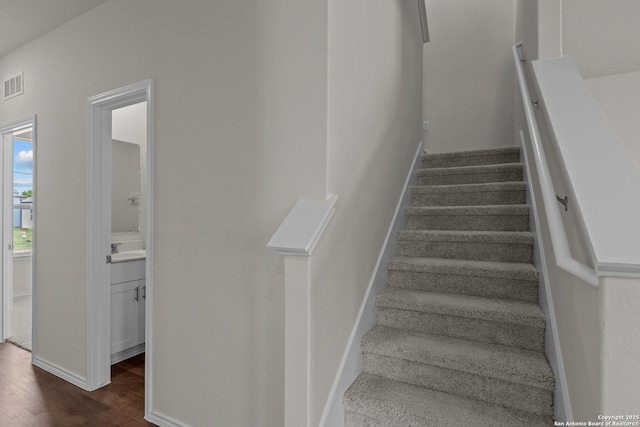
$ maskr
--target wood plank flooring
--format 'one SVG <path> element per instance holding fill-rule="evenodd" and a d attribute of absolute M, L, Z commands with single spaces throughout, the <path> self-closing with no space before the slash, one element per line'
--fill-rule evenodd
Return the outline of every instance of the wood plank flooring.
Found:
<path fill-rule="evenodd" d="M 5 342 L 0 344 L 0 427 L 27 427 L 120 426 L 124 427 L 151 426 L 155 425 L 144 420 L 144 354 L 124 361 L 112 366 L 112 383 L 94 392 L 87 392 L 36 367 L 31 364 L 31 353 Z"/>

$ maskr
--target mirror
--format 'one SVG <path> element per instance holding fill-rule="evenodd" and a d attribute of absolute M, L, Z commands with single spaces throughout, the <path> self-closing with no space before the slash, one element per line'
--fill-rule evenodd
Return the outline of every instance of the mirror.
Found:
<path fill-rule="evenodd" d="M 112 199 L 111 206 L 112 232 L 140 232 L 140 207 L 141 203 L 140 184 L 140 146 L 136 144 L 117 140 L 112 140 Z"/>
<path fill-rule="evenodd" d="M 146 232 L 147 164 L 147 150 L 146 146 L 147 132 L 147 102 L 143 102 L 112 110 L 112 238 L 112 242 L 129 241 L 135 240 L 141 246 L 135 249 L 144 249 L 143 244 Z"/>

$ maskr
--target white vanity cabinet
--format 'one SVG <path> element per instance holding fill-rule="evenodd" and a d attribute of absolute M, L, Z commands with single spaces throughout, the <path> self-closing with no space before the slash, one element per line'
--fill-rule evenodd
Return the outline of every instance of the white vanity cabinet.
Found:
<path fill-rule="evenodd" d="M 111 264 L 112 281 L 111 288 L 111 360 L 112 364 L 144 352 L 145 332 L 145 311 L 146 297 L 145 274 L 145 260 L 136 260 Z"/>

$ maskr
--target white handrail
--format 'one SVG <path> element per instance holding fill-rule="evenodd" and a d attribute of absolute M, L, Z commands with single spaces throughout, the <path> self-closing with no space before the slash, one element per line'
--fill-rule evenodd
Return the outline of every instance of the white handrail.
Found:
<path fill-rule="evenodd" d="M 534 114 L 521 60 L 517 49 L 522 46 L 523 42 L 517 42 L 512 48 L 525 114 L 540 185 L 545 211 L 549 226 L 551 240 L 557 266 L 576 277 L 596 287 L 599 283 L 598 275 L 595 269 L 583 264 L 572 257 L 565 230 L 560 214 L 556 205 L 556 193 L 553 186 L 536 119 Z"/>

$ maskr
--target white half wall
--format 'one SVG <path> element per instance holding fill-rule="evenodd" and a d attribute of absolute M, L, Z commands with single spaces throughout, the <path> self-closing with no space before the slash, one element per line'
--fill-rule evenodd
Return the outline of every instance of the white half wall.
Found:
<path fill-rule="evenodd" d="M 632 414 L 638 401 L 628 397 L 638 395 L 637 331 L 640 317 L 634 307 L 640 299 L 636 265 L 638 259 L 634 243 L 637 239 L 637 198 L 626 198 L 640 187 L 636 168 L 632 165 L 576 69 L 567 56 L 551 60 L 534 62 L 536 84 L 540 106 L 535 112 L 556 193 L 570 195 L 569 212 L 558 207 L 554 201 L 554 208 L 560 209 L 572 255 L 584 263 L 594 262 L 600 278 L 598 287 L 593 287 L 557 267 L 547 219 L 543 213 L 544 202 L 538 195 L 540 191 L 536 170 L 532 169 L 532 192 L 536 197 L 540 238 L 536 243 L 543 247 L 549 287 L 558 334 L 556 349 L 561 349 L 568 395 L 565 401 L 571 405 L 572 420 L 597 422 L 600 415 Z M 584 184 L 584 180 L 597 179 L 602 187 Z M 611 211 L 608 197 L 616 200 L 616 211 Z M 599 220 L 594 220 L 595 215 L 602 215 Z M 615 228 L 606 230 L 607 225 Z M 578 226 L 584 221 L 585 227 Z"/>
<path fill-rule="evenodd" d="M 535 199 L 538 221 L 535 225 L 537 230 L 535 246 L 542 249 L 541 254 L 545 257 L 539 261 L 545 264 L 547 275 L 543 278 L 549 282 L 542 283 L 550 293 L 540 292 L 540 303 L 547 309 L 553 309 L 557 330 L 557 342 L 549 342 L 556 354 L 561 356 L 562 360 L 555 366 L 555 361 L 551 361 L 556 369 L 562 364 L 566 381 L 564 385 L 568 393 L 568 400 L 563 396 L 557 403 L 562 402 L 571 408 L 573 418 L 569 421 L 597 420 L 597 410 L 600 399 L 599 391 L 600 377 L 600 328 L 598 314 L 599 306 L 598 301 L 599 295 L 597 289 L 557 267 L 538 176 L 538 171 L 531 166 L 532 186 L 529 190 Z M 567 237 L 572 248 L 584 244 L 575 230 L 568 229 Z M 543 137 L 546 152 L 553 152 L 548 139 Z M 534 155 L 528 143 L 527 148 L 527 156 L 532 160 Z M 563 175 L 555 169 L 554 179 Z M 552 338 L 551 331 L 547 331 L 547 339 Z M 565 218 L 565 224 L 571 224 L 570 218 Z M 563 393 L 562 389 L 558 387 L 555 393 Z M 563 212 L 563 217 L 569 216 Z"/>
<path fill-rule="evenodd" d="M 607 277 L 602 281 L 600 293 L 600 323 L 602 332 L 601 355 L 600 414 L 615 415 L 619 414 L 630 415 L 638 415 L 638 397 L 640 393 L 640 320 L 640 312 L 637 308 L 640 301 L 640 279 L 634 278 L 617 278 Z"/>

